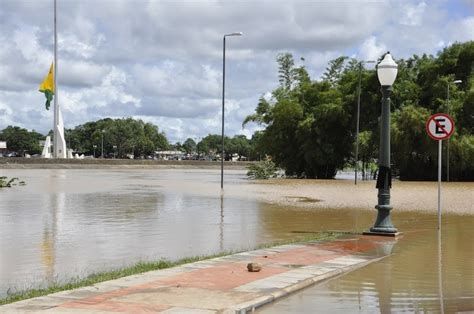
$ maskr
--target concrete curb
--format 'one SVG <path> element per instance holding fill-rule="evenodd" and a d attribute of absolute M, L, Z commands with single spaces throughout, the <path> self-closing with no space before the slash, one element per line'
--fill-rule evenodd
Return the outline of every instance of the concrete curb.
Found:
<path fill-rule="evenodd" d="M 344 274 L 363 267 L 371 263 L 376 262 L 386 257 L 386 256 L 377 258 L 369 259 L 361 263 L 332 270 L 324 274 L 305 279 L 297 283 L 278 290 L 270 294 L 258 297 L 253 300 L 242 303 L 225 310 L 223 313 L 229 314 L 234 313 L 243 314 L 255 311 L 258 308 L 278 300 L 289 295 L 311 286 Z"/>

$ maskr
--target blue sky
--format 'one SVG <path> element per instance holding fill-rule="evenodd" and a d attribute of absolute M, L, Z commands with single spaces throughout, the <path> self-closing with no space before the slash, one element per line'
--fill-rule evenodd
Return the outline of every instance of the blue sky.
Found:
<path fill-rule="evenodd" d="M 157 124 L 172 142 L 183 141 L 188 137 L 198 140 L 206 135 L 220 133 L 222 65 L 222 34 L 241 30 L 245 36 L 228 38 L 226 60 L 226 135 L 244 134 L 250 136 L 259 127 L 254 124 L 242 129 L 241 124 L 245 116 L 253 112 L 259 97 L 268 93 L 278 85 L 275 57 L 282 52 L 292 52 L 297 60 L 302 56 L 313 79 L 319 79 L 330 59 L 345 55 L 363 60 L 375 59 L 389 49 L 395 59 L 423 53 L 434 54 L 453 42 L 474 40 L 474 0 L 459 0 L 411 1 L 407 0 L 335 1 L 280 0 L 272 1 L 189 0 L 185 1 L 111 0 L 58 0 L 59 56 L 59 98 L 66 127 L 73 127 L 82 123 L 107 117 L 117 118 L 133 117 Z M 52 59 L 53 27 L 52 0 L 0 0 L 0 130 L 11 124 L 46 133 L 53 125 L 53 112 L 44 110 L 44 95 L 37 91 L 39 84 L 48 70 Z"/>

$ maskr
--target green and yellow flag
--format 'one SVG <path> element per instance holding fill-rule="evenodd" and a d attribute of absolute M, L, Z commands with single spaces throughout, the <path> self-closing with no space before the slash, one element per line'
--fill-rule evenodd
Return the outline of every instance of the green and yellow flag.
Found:
<path fill-rule="evenodd" d="M 51 100 L 53 100 L 54 90 L 55 92 L 54 79 L 54 72 L 53 64 L 52 62 L 49 72 L 41 84 L 40 83 L 39 91 L 44 93 L 46 98 L 46 101 L 45 105 L 47 110 L 49 110 Z"/>

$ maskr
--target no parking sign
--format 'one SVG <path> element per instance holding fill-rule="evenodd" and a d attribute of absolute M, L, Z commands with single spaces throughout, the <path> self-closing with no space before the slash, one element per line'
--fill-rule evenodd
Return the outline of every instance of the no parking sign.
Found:
<path fill-rule="evenodd" d="M 426 130 L 429 136 L 433 139 L 438 141 L 438 230 L 442 229 L 441 228 L 441 186 L 442 164 L 442 140 L 447 139 L 453 134 L 454 130 L 454 122 L 452 118 L 448 115 L 443 113 L 438 113 L 431 116 L 426 123 Z"/>
<path fill-rule="evenodd" d="M 428 134 L 432 139 L 437 140 L 443 140 L 449 138 L 453 134 L 454 130 L 454 122 L 452 118 L 448 115 L 443 113 L 438 113 L 431 116 L 428 120 L 426 124 L 426 129 Z"/>

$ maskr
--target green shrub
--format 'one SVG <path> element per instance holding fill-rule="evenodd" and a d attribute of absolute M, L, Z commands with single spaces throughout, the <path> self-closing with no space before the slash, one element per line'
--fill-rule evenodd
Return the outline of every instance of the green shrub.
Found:
<path fill-rule="evenodd" d="M 263 179 L 276 178 L 278 169 L 274 162 L 273 162 L 269 160 L 265 160 L 267 161 L 262 161 L 255 163 L 252 164 L 247 167 L 248 170 L 247 175 L 249 178 L 256 179 Z"/>
<path fill-rule="evenodd" d="M 1 176 L 0 179 L 0 188 L 9 187 L 13 187 L 11 186 L 17 185 L 17 181 L 19 185 L 25 185 L 27 184 L 23 181 L 19 181 L 19 179 L 15 177 L 10 179 L 5 176 Z"/>

